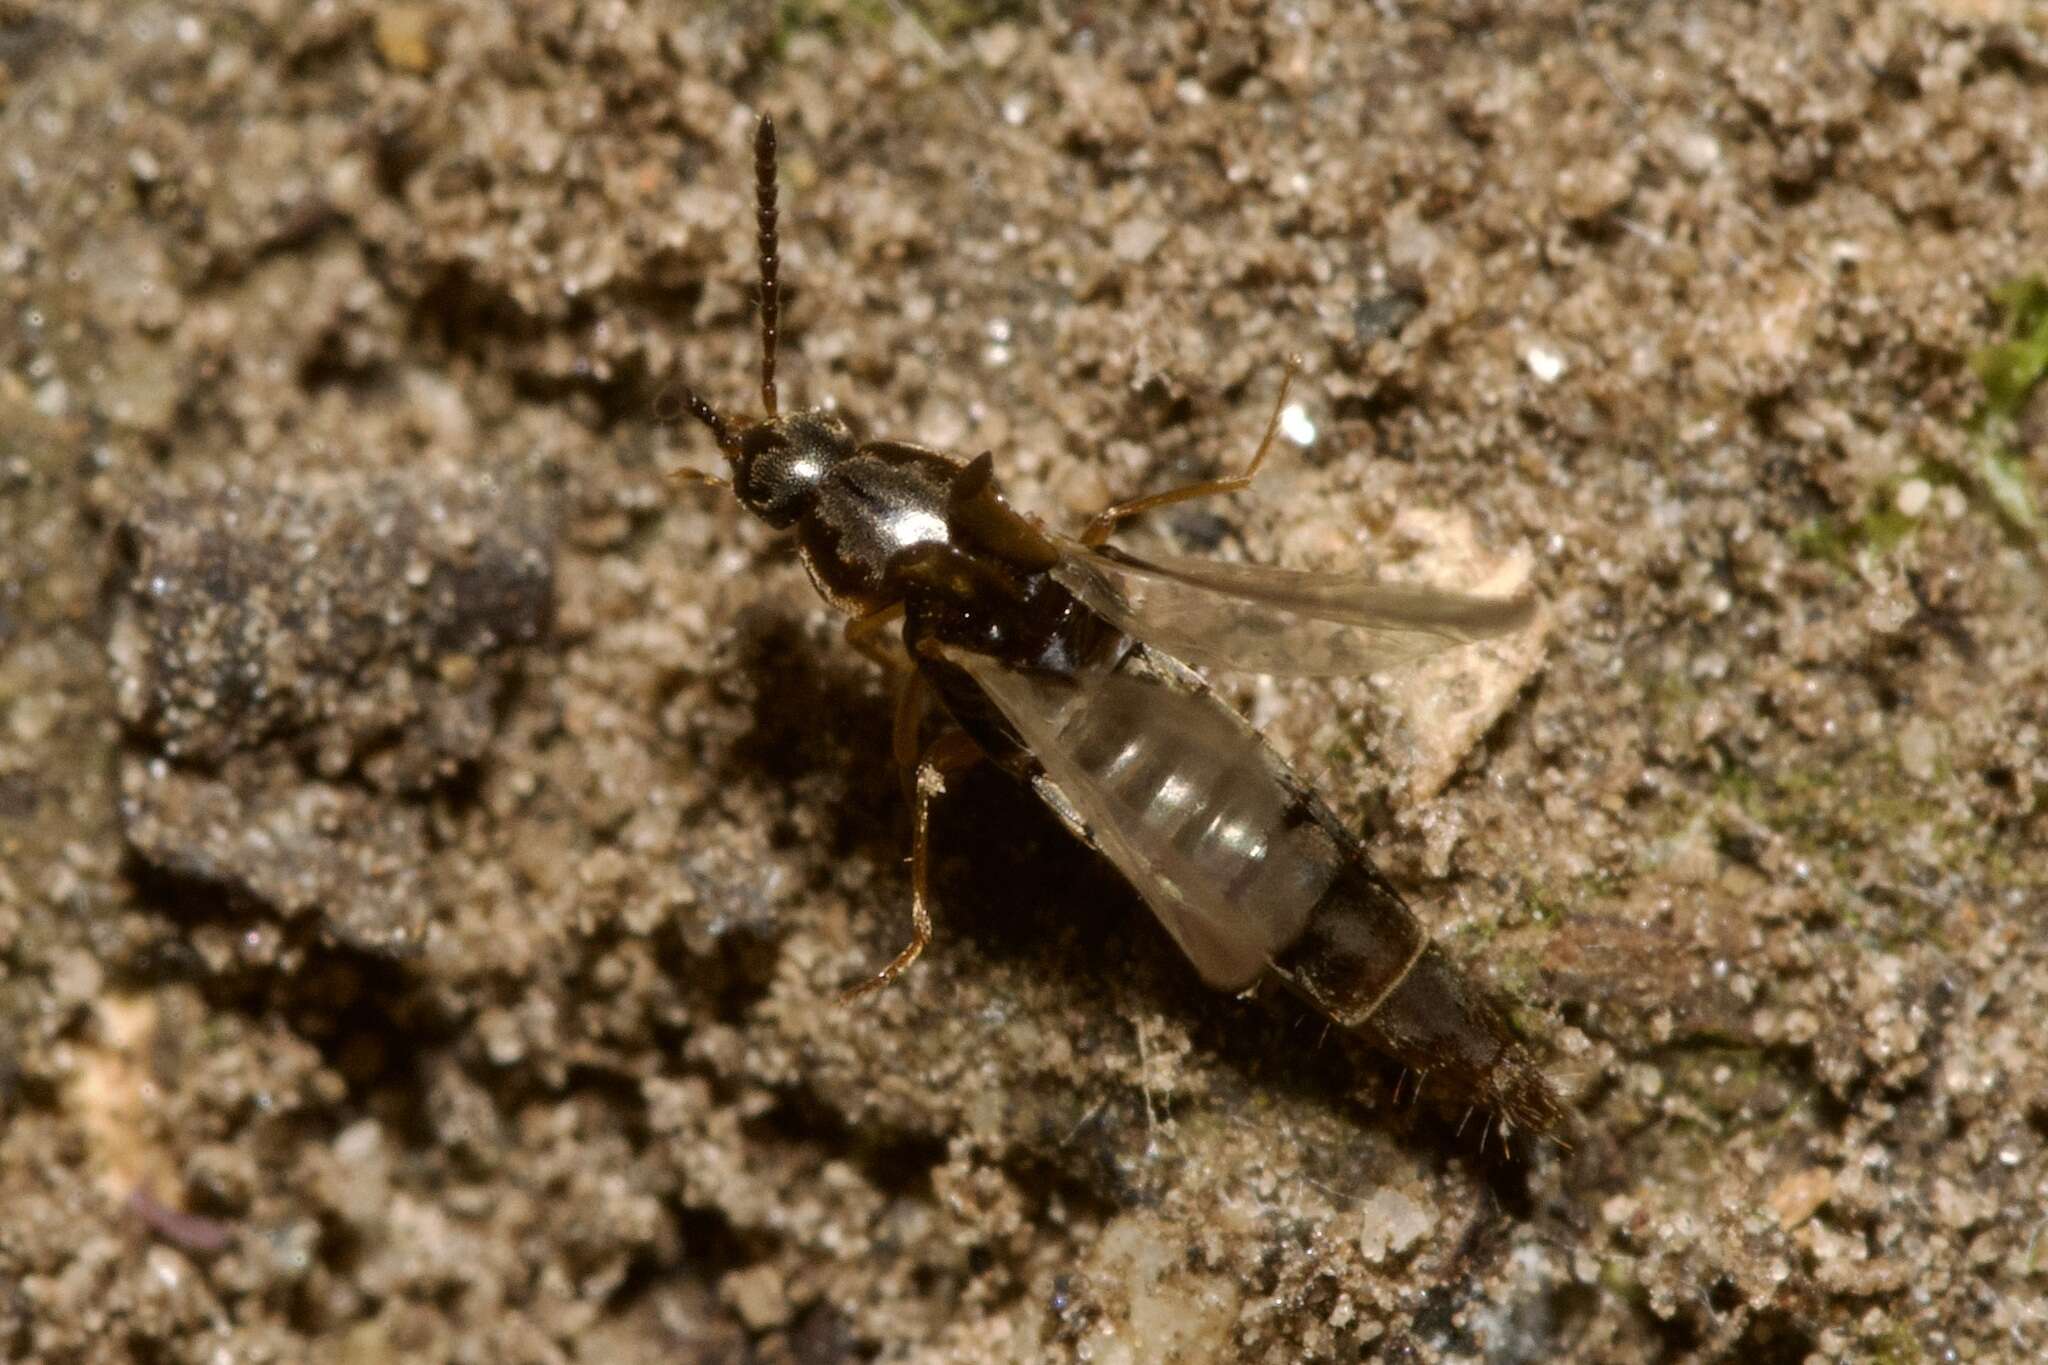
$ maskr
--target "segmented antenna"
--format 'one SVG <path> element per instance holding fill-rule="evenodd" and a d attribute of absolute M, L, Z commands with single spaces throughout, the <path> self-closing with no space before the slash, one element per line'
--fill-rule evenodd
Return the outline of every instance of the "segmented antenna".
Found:
<path fill-rule="evenodd" d="M 776 363 L 779 312 L 776 153 L 776 136 L 771 116 L 764 114 L 759 123 L 755 140 L 755 158 L 760 285 L 759 304 L 762 342 L 761 397 L 766 416 L 777 416 Z"/>
<path fill-rule="evenodd" d="M 706 400 L 692 390 L 685 389 L 685 400 L 689 412 L 708 427 L 722 450 L 730 449 L 733 439 L 731 430 L 723 419 Z"/>

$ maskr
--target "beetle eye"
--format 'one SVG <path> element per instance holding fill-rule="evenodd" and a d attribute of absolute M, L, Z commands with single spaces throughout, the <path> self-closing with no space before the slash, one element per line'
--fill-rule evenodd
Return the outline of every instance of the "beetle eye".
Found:
<path fill-rule="evenodd" d="M 736 463 L 734 487 L 739 499 L 747 509 L 779 529 L 791 525 L 800 515 L 811 486 L 793 468 L 792 453 L 787 443 L 777 436 L 766 441 L 746 439 Z"/>
<path fill-rule="evenodd" d="M 735 489 L 743 506 L 777 529 L 787 528 L 801 518 L 823 475 L 822 464 L 801 440 L 793 441 L 784 431 L 765 424 L 743 434 L 735 461 Z"/>

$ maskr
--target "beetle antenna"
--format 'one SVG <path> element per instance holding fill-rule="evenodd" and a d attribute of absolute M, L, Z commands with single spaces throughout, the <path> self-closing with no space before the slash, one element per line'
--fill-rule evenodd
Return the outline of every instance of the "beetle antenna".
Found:
<path fill-rule="evenodd" d="M 759 313 L 762 344 L 761 377 L 761 399 L 767 418 L 777 416 L 776 361 L 779 314 L 779 266 L 777 220 L 777 143 L 772 117 L 764 113 L 758 125 L 755 140 L 758 258 L 760 278 Z"/>
<path fill-rule="evenodd" d="M 733 434 L 726 422 L 705 399 L 692 390 L 684 389 L 684 397 L 688 411 L 711 430 L 721 450 L 730 450 L 734 439 Z"/>

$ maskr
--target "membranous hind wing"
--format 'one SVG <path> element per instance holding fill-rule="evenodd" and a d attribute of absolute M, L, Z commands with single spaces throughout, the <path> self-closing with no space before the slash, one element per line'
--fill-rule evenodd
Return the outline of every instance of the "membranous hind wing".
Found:
<path fill-rule="evenodd" d="M 1192 665 L 1234 671 L 1309 677 L 1354 676 L 1418 660 L 1459 645 L 1511 634 L 1529 625 L 1536 613 L 1535 596 L 1489 597 L 1385 583 L 1364 572 L 1311 572 L 1187 557 L 1141 558 L 1113 548 L 1092 550 L 1068 541 L 1053 576 L 1088 605 L 1134 637 Z"/>
<path fill-rule="evenodd" d="M 1083 838 L 1102 851 L 1137 889 L 1211 987 L 1235 991 L 1289 962 L 1329 927 L 1317 917 L 1335 901 L 1372 900 L 1374 915 L 1346 917 L 1344 959 L 1359 970 L 1339 1003 L 1362 1019 L 1401 977 L 1426 944 L 1426 935 L 1400 898 L 1357 854 L 1349 838 L 1255 731 L 1183 669 L 1141 648 L 1114 666 L 1073 678 L 1013 669 L 984 656 L 948 651 L 1002 713 L 1043 769 L 1039 794 Z"/>
<path fill-rule="evenodd" d="M 1103 852 L 1137 889 L 1211 987 L 1240 991 L 1268 971 L 1332 1020 L 1414 1071 L 1452 1078 L 1460 1090 L 1524 1130 L 1555 1131 L 1564 1115 L 1554 1092 L 1489 998 L 1464 977 L 1333 815 L 1245 722 L 1174 661 L 1138 645 L 1120 660 L 1075 676 L 1018 670 L 990 657 L 944 648 L 943 660 L 965 671 L 1014 730 L 1043 772 L 1033 780 L 1041 797 L 1077 835 Z"/>

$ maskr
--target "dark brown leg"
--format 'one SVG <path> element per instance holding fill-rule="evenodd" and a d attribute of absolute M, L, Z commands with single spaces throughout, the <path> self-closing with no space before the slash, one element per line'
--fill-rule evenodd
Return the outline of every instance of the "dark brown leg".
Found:
<path fill-rule="evenodd" d="M 842 992 L 841 1003 L 849 1003 L 890 984 L 915 961 L 933 937 L 929 908 L 929 817 L 932 800 L 944 791 L 946 775 L 963 770 L 979 760 L 982 754 L 963 731 L 954 730 L 940 736 L 926 749 L 917 769 L 913 821 L 913 935 L 911 941 L 878 974 Z"/>
<path fill-rule="evenodd" d="M 1300 356 L 1289 356 L 1284 376 L 1263 437 L 1252 460 L 1242 473 L 1187 485 L 1178 488 L 1117 503 L 1097 514 L 1083 531 L 1080 538 L 1082 544 L 1091 547 L 1101 545 L 1123 521 L 1147 511 L 1209 496 L 1239 492 L 1249 487 L 1273 445 L 1288 392 L 1302 364 Z"/>
<path fill-rule="evenodd" d="M 881 634 L 888 626 L 903 615 L 904 605 L 898 602 L 861 616 L 848 619 L 843 628 L 845 641 L 868 658 L 893 674 L 909 667 L 908 662 L 900 650 L 891 649 Z"/>

